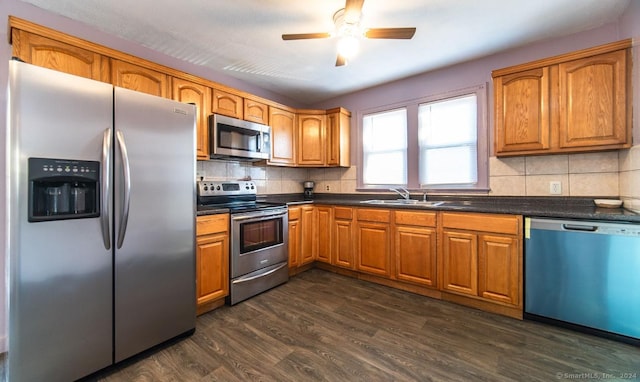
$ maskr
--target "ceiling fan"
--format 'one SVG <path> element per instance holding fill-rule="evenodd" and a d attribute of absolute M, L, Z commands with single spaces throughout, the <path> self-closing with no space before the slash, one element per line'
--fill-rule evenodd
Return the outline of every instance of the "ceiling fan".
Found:
<path fill-rule="evenodd" d="M 353 56 L 357 50 L 359 39 L 363 37 L 373 39 L 410 39 L 415 35 L 416 27 L 392 28 L 377 28 L 363 29 L 360 24 L 364 0 L 346 0 L 345 8 L 340 9 L 334 14 L 333 19 L 335 27 L 335 32 L 290 34 L 282 34 L 282 40 L 318 39 L 334 37 L 339 37 L 337 58 L 335 66 L 341 66 L 346 65 L 348 60 Z"/>

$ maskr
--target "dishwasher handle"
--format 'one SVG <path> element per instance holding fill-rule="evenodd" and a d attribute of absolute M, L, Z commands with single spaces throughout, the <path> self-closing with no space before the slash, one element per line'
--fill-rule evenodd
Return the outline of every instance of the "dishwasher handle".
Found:
<path fill-rule="evenodd" d="M 576 231 L 595 232 L 598 230 L 598 226 L 592 225 L 572 224 L 568 224 L 566 223 L 562 225 L 562 226 L 564 230 Z"/>

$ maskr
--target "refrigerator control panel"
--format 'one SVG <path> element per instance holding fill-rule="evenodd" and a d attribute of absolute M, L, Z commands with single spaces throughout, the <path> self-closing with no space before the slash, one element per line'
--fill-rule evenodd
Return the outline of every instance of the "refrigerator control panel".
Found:
<path fill-rule="evenodd" d="M 28 205 L 29 209 L 28 222 L 36 222 L 95 217 L 99 216 L 99 194 L 100 162 L 62 159 L 42 158 L 28 158 L 28 174 L 29 186 Z"/>

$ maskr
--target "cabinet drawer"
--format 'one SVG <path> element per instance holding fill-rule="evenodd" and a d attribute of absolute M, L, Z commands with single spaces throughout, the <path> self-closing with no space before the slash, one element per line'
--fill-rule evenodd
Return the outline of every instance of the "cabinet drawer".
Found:
<path fill-rule="evenodd" d="M 477 214 L 469 213 L 452 213 L 442 212 L 442 225 L 446 228 L 451 228 L 476 231 L 500 233 L 516 235 L 521 234 L 521 225 L 522 217 L 514 215 Z"/>
<path fill-rule="evenodd" d="M 360 221 L 383 222 L 387 223 L 390 222 L 390 218 L 391 212 L 390 210 L 378 209 L 357 209 L 357 219 Z"/>
<path fill-rule="evenodd" d="M 301 215 L 300 208 L 298 207 L 291 207 L 289 208 L 288 209 L 288 220 L 290 221 L 295 220 L 299 220 Z"/>
<path fill-rule="evenodd" d="M 199 216 L 196 220 L 196 232 L 197 236 L 198 236 L 216 233 L 225 232 L 228 230 L 229 218 L 229 214 L 214 214 L 216 215 Z"/>
<path fill-rule="evenodd" d="M 334 207 L 334 218 L 336 219 L 351 220 L 353 216 L 353 210 L 352 208 L 342 207 Z"/>
<path fill-rule="evenodd" d="M 403 211 L 394 211 L 395 221 L 396 224 L 435 227 L 436 223 L 436 212 L 425 212 Z"/>

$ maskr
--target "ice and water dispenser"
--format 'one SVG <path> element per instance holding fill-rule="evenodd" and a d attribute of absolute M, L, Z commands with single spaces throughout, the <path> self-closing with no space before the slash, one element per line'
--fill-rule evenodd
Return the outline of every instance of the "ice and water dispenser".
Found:
<path fill-rule="evenodd" d="M 99 208 L 99 198 L 100 162 L 42 158 L 28 158 L 29 208 L 28 221 L 35 222 L 68 219 L 96 217 L 100 215 Z"/>

